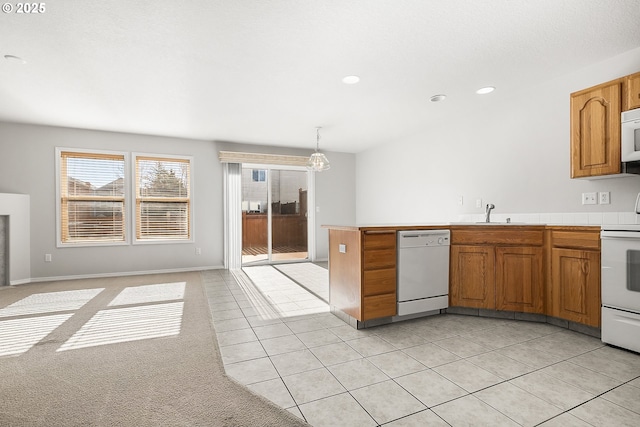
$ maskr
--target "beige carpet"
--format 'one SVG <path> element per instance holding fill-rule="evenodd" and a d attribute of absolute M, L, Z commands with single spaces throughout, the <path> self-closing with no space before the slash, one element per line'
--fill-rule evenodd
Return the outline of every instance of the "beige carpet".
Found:
<path fill-rule="evenodd" d="M 18 355 L 0 357 L 0 426 L 254 426 L 302 426 L 306 423 L 225 376 L 200 272 L 70 281 L 32 284 L 0 289 L 0 309 L 35 293 L 95 288 L 105 289 L 81 308 L 57 313 L 73 313 L 69 319 L 27 351 Z M 56 351 L 98 312 L 112 310 L 108 305 L 125 287 L 186 281 L 182 322 L 179 335 L 116 343 L 64 351 Z M 4 321 L 55 314 L 53 313 L 0 317 L 0 334 Z M 144 302 L 128 306 L 149 306 L 160 303 Z"/>

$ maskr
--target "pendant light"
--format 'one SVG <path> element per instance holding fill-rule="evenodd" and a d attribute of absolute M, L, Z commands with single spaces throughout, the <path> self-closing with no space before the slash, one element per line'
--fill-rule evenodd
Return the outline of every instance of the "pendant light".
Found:
<path fill-rule="evenodd" d="M 307 163 L 307 168 L 312 171 L 319 172 L 324 171 L 330 169 L 330 164 L 328 160 L 325 155 L 319 152 L 319 142 L 320 138 L 319 131 L 322 127 L 316 127 L 317 136 L 316 151 L 311 155 Z"/>

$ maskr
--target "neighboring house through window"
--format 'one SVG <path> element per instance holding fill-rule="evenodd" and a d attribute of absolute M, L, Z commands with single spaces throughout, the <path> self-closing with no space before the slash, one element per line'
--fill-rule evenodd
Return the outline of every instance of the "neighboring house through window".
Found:
<path fill-rule="evenodd" d="M 125 243 L 127 236 L 126 224 L 125 169 L 125 153 L 70 151 L 58 149 L 58 202 L 59 242 L 63 244 Z"/>
<path fill-rule="evenodd" d="M 252 181 L 255 182 L 266 182 L 266 173 L 267 171 L 263 169 L 253 169 L 252 172 Z"/>
<path fill-rule="evenodd" d="M 130 175 L 129 158 L 128 153 L 57 148 L 57 198 L 58 244 L 62 246 L 84 246 L 108 244 L 126 244 L 131 242 L 128 227 L 131 222 L 128 218 L 132 218 L 135 229 L 134 242 L 138 243 L 168 241 L 190 241 L 192 237 L 192 206 L 191 185 L 192 157 L 135 154 L 133 176 Z M 131 188 L 135 198 L 135 204 L 129 205 Z"/>

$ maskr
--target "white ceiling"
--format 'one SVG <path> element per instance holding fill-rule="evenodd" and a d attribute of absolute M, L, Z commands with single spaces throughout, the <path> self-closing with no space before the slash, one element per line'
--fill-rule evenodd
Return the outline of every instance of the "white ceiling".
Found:
<path fill-rule="evenodd" d="M 322 126 L 321 149 L 354 153 L 420 131 L 463 106 L 478 105 L 508 96 L 524 85 L 533 85 L 640 46 L 640 5 L 638 0 L 220 0 L 91 1 L 51 0 L 42 15 L 0 14 L 0 121 L 8 121 L 246 143 L 315 148 L 315 126 Z M 497 91 L 481 98 L 474 90 L 485 85 L 497 86 Z M 361 83 L 349 86 L 341 82 L 343 76 L 360 75 Z M 449 96 L 444 102 L 432 103 L 428 98 L 442 92 Z M 27 60 L 26 64 L 4 60 L 3 55 L 15 55 Z"/>

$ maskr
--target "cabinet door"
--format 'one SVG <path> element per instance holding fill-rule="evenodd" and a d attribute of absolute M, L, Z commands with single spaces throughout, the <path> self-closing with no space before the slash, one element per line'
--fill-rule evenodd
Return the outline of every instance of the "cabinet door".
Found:
<path fill-rule="evenodd" d="M 620 173 L 621 163 L 620 132 L 621 123 L 622 89 L 622 78 L 571 95 L 571 178 L 605 175 Z"/>
<path fill-rule="evenodd" d="M 625 110 L 629 110 L 637 108 L 640 108 L 640 72 L 635 74 L 631 75 L 626 78 L 626 101 Z"/>
<path fill-rule="evenodd" d="M 495 309 L 495 252 L 493 247 L 484 246 L 451 245 L 450 280 L 450 306 L 454 306 Z"/>
<path fill-rule="evenodd" d="M 514 311 L 536 313 L 544 313 L 543 263 L 543 247 L 496 247 L 496 309 Z"/>
<path fill-rule="evenodd" d="M 553 316 L 596 327 L 600 327 L 600 252 L 592 251 L 558 248 L 552 248 L 552 266 L 551 301 L 550 314 Z"/>

